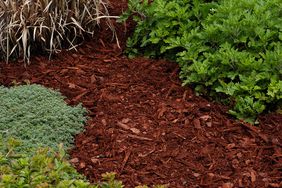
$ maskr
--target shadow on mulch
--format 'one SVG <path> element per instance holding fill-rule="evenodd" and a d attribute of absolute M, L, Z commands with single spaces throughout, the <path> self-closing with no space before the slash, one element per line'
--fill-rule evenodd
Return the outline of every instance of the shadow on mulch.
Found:
<path fill-rule="evenodd" d="M 203 98 L 195 96 L 191 89 L 181 87 L 181 83 L 178 77 L 178 67 L 175 63 L 162 60 L 152 60 L 143 58 L 127 59 L 114 41 L 109 41 L 112 37 L 111 32 L 102 27 L 97 39 L 86 43 L 76 52 L 62 52 L 50 62 L 47 57 L 37 56 L 32 59 L 32 64 L 25 69 L 22 64 L 11 63 L 9 64 L 1 63 L 0 76 L 0 83 L 7 86 L 12 85 L 12 81 L 22 83 L 26 82 L 43 84 L 48 87 L 58 89 L 67 97 L 66 101 L 72 104 L 82 103 L 89 111 L 90 118 L 85 131 L 76 137 L 75 147 L 71 152 L 71 161 L 78 171 L 86 175 L 90 181 L 99 181 L 102 173 L 114 171 L 127 187 L 133 187 L 140 184 L 166 184 L 173 188 L 188 187 L 221 187 L 225 188 L 238 187 L 282 187 L 282 116 L 274 113 L 260 116 L 260 125 L 257 127 L 239 122 L 227 114 L 227 108 L 221 105 L 210 102 Z M 116 30 L 123 48 L 125 41 L 133 27 L 133 22 L 126 25 L 116 25 Z M 126 1 L 111 0 L 112 5 L 111 11 L 112 15 L 119 15 L 122 9 L 126 8 Z"/>

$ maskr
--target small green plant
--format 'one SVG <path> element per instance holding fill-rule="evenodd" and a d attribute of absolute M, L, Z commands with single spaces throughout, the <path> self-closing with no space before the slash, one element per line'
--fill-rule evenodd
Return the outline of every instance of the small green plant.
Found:
<path fill-rule="evenodd" d="M 61 146 L 58 151 L 58 152 L 45 148 L 38 149 L 33 156 L 27 156 L 23 154 L 15 152 L 15 148 L 19 146 L 19 142 L 14 139 L 8 139 L 8 143 L 4 145 L 2 140 L 1 144 L 2 148 L 0 154 L 0 187 L 18 187 L 28 187 L 32 188 L 41 187 L 54 187 L 63 188 L 67 187 L 80 188 L 98 188 L 98 186 L 91 185 L 79 174 L 76 171 L 65 159 L 65 153 Z"/>
<path fill-rule="evenodd" d="M 183 81 L 183 85 L 188 85 L 193 86 L 198 94 L 210 95 L 214 98 L 228 103 L 233 106 L 229 113 L 240 119 L 243 119 L 248 122 L 255 123 L 257 115 L 268 110 L 281 109 L 282 99 L 282 36 L 281 11 L 282 5 L 281 1 L 277 0 L 272 1 L 254 0 L 247 1 L 243 0 L 223 0 L 215 1 L 193 0 L 173 0 L 169 1 L 165 0 L 156 0 L 150 3 L 146 0 L 140 3 L 136 0 L 129 0 L 129 9 L 121 19 L 124 20 L 133 14 L 137 25 L 136 29 L 132 37 L 128 40 L 127 47 L 128 45 L 127 53 L 130 55 L 144 54 L 150 57 L 163 57 L 175 60 L 179 63 L 181 70 L 180 76 Z"/>
<path fill-rule="evenodd" d="M 65 152 L 61 144 L 57 152 L 49 148 L 37 148 L 35 153 L 31 156 L 29 156 L 23 153 L 18 153 L 16 148 L 20 146 L 20 141 L 10 138 L 5 142 L 1 138 L 0 143 L 1 150 L 0 155 L 0 187 L 7 188 L 52 188 L 50 187 L 62 188 L 123 188 L 121 182 L 115 180 L 115 174 L 111 173 L 104 175 L 104 180 L 109 182 L 104 182 L 100 184 L 92 185 L 81 175 L 74 169 L 66 159 Z"/>
<path fill-rule="evenodd" d="M 29 152 L 30 148 L 35 148 L 43 146 L 48 146 L 55 149 L 59 143 L 63 143 L 66 148 L 70 147 L 73 142 L 73 136 L 82 131 L 86 120 L 85 113 L 86 115 L 86 110 L 80 105 L 73 107 L 69 106 L 65 103 L 64 98 L 59 92 L 45 88 L 39 85 L 24 85 L 8 88 L 0 86 L 0 132 L 4 140 L 10 137 L 14 137 L 21 140 L 23 144 L 16 148 L 23 152 Z"/>
<path fill-rule="evenodd" d="M 22 57 L 28 64 L 31 53 L 38 52 L 40 48 L 42 52 L 47 52 L 51 55 L 53 53 L 58 51 L 63 48 L 71 49 L 76 48 L 77 44 L 83 40 L 86 35 L 93 36 L 96 29 L 101 19 L 108 19 L 112 17 L 108 15 L 107 7 L 107 3 L 102 0 L 58 0 L 54 1 L 48 0 L 36 0 L 32 1 L 28 0 L 0 0 L 0 57 L 6 58 L 7 61 L 12 58 Z M 113 29 L 112 24 L 108 23 L 109 27 Z"/>
<path fill-rule="evenodd" d="M 108 173 L 102 174 L 103 181 L 106 181 L 101 183 L 98 185 L 102 188 L 123 188 L 124 186 L 121 181 L 117 181 L 115 175 L 116 177 L 116 174 L 112 172 Z"/>

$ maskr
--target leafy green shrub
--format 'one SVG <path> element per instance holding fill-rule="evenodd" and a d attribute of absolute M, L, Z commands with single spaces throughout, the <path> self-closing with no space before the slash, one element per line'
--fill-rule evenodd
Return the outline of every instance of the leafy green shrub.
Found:
<path fill-rule="evenodd" d="M 45 148 L 37 149 L 36 153 L 32 156 L 27 156 L 24 154 L 15 152 L 15 148 L 17 148 L 20 144 L 16 139 L 10 139 L 4 146 L 3 139 L 0 143 L 1 150 L 0 155 L 0 187 L 9 188 L 18 188 L 22 187 L 33 188 L 47 188 L 51 187 L 62 188 L 120 188 L 124 187 L 120 181 L 115 180 L 115 174 L 109 173 L 103 175 L 105 182 L 100 183 L 96 185 L 91 185 L 87 182 L 83 176 L 77 173 L 77 172 L 68 162 L 65 157 L 65 151 L 60 146 L 58 152 L 54 152 L 51 148 Z"/>
<path fill-rule="evenodd" d="M 234 109 L 230 113 L 249 122 L 253 122 L 256 115 L 263 112 L 267 106 L 281 102 L 282 96 L 282 42 L 281 33 L 282 29 L 281 18 L 282 1 L 246 1 L 242 0 L 238 1 L 230 1 L 224 0 L 214 11 L 214 13 L 208 16 L 202 24 L 202 28 L 192 30 L 190 34 L 182 38 L 189 44 L 184 52 L 181 53 L 179 58 L 182 69 L 181 76 L 185 84 L 195 84 L 200 92 L 205 92 L 205 88 L 211 89 L 213 95 L 214 91 L 230 96 L 236 103 Z"/>
<path fill-rule="evenodd" d="M 86 34 L 93 35 L 99 20 L 103 18 L 110 18 L 107 11 L 106 4 L 103 0 L 58 0 L 54 1 L 48 0 L 37 0 L 33 1 L 27 0 L 9 0 L 5 1 L 1 0 L 0 3 L 0 57 L 4 57 L 8 61 L 10 57 L 23 57 L 29 64 L 29 58 L 31 53 L 40 49 L 50 53 L 50 55 L 64 47 L 74 49 L 76 45 Z"/>
<path fill-rule="evenodd" d="M 128 49 L 131 54 L 145 53 L 145 55 L 162 56 L 177 60 L 181 67 L 181 77 L 184 85 L 190 85 L 194 86 L 197 92 L 210 95 L 216 98 L 225 99 L 235 107 L 229 112 L 238 118 L 243 119 L 249 122 L 254 122 L 257 115 L 271 108 L 281 108 L 282 100 L 282 24 L 282 13 L 281 15 L 282 2 L 278 0 L 268 1 L 258 0 L 225 0 L 208 2 L 199 0 L 188 0 L 184 1 L 176 0 L 169 1 L 165 0 L 155 0 L 150 4 L 146 1 L 141 4 L 135 5 L 135 0 L 131 0 L 129 11 L 125 14 L 125 18 L 132 13 L 136 15 L 137 27 L 133 36 L 128 41 Z"/>
<path fill-rule="evenodd" d="M 211 8 L 215 7 L 216 1 L 208 3 L 204 3 L 204 0 L 155 0 L 151 3 L 147 0 L 141 2 L 138 0 L 129 0 L 128 6 L 128 10 L 120 17 L 119 21 L 125 21 L 129 16 L 133 15 L 133 18 L 137 23 L 133 36 L 128 39 L 126 52 L 129 56 L 133 57 L 140 54 L 143 54 L 148 57 L 157 57 L 164 56 L 170 59 L 175 59 L 177 53 L 185 49 L 179 44 L 174 44 L 183 34 L 192 29 L 200 26 L 201 22 L 208 14 Z"/>
<path fill-rule="evenodd" d="M 65 103 L 64 98 L 59 92 L 51 90 L 39 85 L 23 85 L 9 88 L 0 87 L 0 132 L 5 140 L 10 137 L 14 137 L 20 139 L 23 143 L 18 149 L 23 152 L 29 152 L 29 148 L 36 148 L 42 146 L 48 146 L 55 149 L 59 143 L 63 143 L 68 148 L 73 142 L 73 136 L 83 130 L 84 124 L 86 120 L 85 113 L 86 115 L 86 110 L 80 105 L 73 107 L 69 106 Z"/>

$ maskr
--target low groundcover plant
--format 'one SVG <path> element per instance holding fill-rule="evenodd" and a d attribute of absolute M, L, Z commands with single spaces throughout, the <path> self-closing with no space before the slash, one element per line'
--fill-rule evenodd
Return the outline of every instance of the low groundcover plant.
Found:
<path fill-rule="evenodd" d="M 3 140 L 0 140 L 0 147 L 2 148 L 0 154 L 0 187 L 7 188 L 49 188 L 53 187 L 60 188 L 122 188 L 123 186 L 120 181 L 115 180 L 115 173 L 107 173 L 103 175 L 103 179 L 105 182 L 100 183 L 91 185 L 87 180 L 74 169 L 66 159 L 65 152 L 61 144 L 57 152 L 47 147 L 45 148 L 37 148 L 35 153 L 31 156 L 27 156 L 26 154 L 15 152 L 16 148 L 22 144 L 19 141 L 12 138 L 9 138 L 4 144 Z"/>
<path fill-rule="evenodd" d="M 52 90 L 39 85 L 34 84 L 32 85 L 26 85 L 16 86 L 9 88 L 0 86 L 0 132 L 4 140 L 10 137 L 14 137 L 19 139 L 24 143 L 16 149 L 25 152 L 29 152 L 30 148 L 35 148 L 43 146 L 48 146 L 54 149 L 57 148 L 57 144 L 63 143 L 66 148 L 70 147 L 73 142 L 73 136 L 82 131 L 86 120 L 85 113 L 86 115 L 86 110 L 80 105 L 72 107 L 67 105 L 62 95 L 57 91 Z"/>

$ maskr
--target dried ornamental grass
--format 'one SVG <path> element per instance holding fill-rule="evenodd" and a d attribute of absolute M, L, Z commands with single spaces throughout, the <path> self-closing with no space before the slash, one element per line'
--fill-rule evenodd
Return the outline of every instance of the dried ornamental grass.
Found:
<path fill-rule="evenodd" d="M 0 57 L 2 56 L 8 62 L 11 57 L 15 58 L 22 57 L 25 62 L 29 63 L 30 54 L 37 50 L 48 52 L 51 58 L 52 53 L 60 51 L 63 47 L 66 48 L 71 49 L 75 48 L 79 41 L 87 34 L 93 36 L 95 28 L 101 19 L 117 18 L 114 16 L 109 16 L 106 6 L 107 2 L 103 0 L 0 0 Z M 108 22 L 109 27 L 113 29 L 112 25 Z"/>

